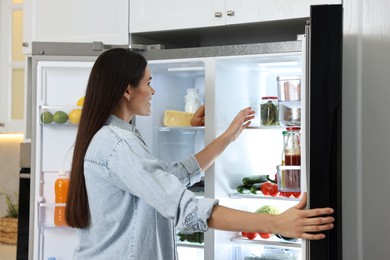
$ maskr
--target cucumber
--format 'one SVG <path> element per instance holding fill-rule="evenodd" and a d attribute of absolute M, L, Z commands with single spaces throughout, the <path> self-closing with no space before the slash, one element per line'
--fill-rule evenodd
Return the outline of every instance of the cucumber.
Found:
<path fill-rule="evenodd" d="M 254 175 L 252 176 L 245 177 L 242 179 L 242 183 L 247 186 L 250 186 L 256 183 L 258 183 L 267 182 L 268 180 L 267 175 Z"/>
<path fill-rule="evenodd" d="M 249 193 L 249 188 L 250 190 L 251 186 L 244 185 L 240 185 L 236 187 L 237 191 L 237 192 L 241 193 L 245 193 L 247 190 Z"/>
<path fill-rule="evenodd" d="M 257 194 L 257 191 L 260 191 L 260 188 L 263 183 L 257 183 L 253 184 L 250 188 L 250 192 L 254 194 Z"/>

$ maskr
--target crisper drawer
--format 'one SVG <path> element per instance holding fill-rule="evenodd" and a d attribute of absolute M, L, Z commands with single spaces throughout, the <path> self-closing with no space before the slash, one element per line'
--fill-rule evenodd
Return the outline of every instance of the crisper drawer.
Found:
<path fill-rule="evenodd" d="M 301 260 L 301 247 L 299 243 L 266 243 L 264 244 L 253 241 L 249 241 L 248 240 L 246 244 L 242 239 L 241 241 L 233 241 L 233 250 L 232 259 L 237 260 L 292 260 Z"/>

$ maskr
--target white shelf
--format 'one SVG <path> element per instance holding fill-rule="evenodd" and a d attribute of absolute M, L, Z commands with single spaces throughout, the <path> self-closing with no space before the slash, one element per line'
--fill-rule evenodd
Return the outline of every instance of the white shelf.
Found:
<path fill-rule="evenodd" d="M 278 239 L 278 238 L 274 236 L 268 239 L 266 239 L 256 238 L 252 240 L 239 236 L 240 237 L 235 237 L 231 240 L 234 244 L 243 245 L 252 245 L 256 246 L 257 245 L 270 246 L 288 248 L 301 248 L 301 238 L 296 241 L 290 241 Z"/>

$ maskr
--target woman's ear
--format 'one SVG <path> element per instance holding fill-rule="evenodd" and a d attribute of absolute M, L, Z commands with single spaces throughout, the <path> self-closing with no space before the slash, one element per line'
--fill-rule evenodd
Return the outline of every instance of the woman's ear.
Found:
<path fill-rule="evenodd" d="M 131 97 L 131 88 L 129 84 L 123 95 L 126 100 L 127 98 L 127 101 L 130 101 Z"/>

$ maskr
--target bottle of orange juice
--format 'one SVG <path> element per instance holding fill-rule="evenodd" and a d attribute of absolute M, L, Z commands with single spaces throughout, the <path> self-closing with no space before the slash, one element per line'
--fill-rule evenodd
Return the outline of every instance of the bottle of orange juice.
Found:
<path fill-rule="evenodd" d="M 69 179 L 68 172 L 64 171 L 60 171 L 58 179 L 55 182 L 55 203 L 57 204 L 61 203 L 66 203 L 69 185 Z M 54 224 L 57 226 L 66 226 L 65 213 L 65 205 L 63 206 L 55 206 L 54 215 Z"/>

